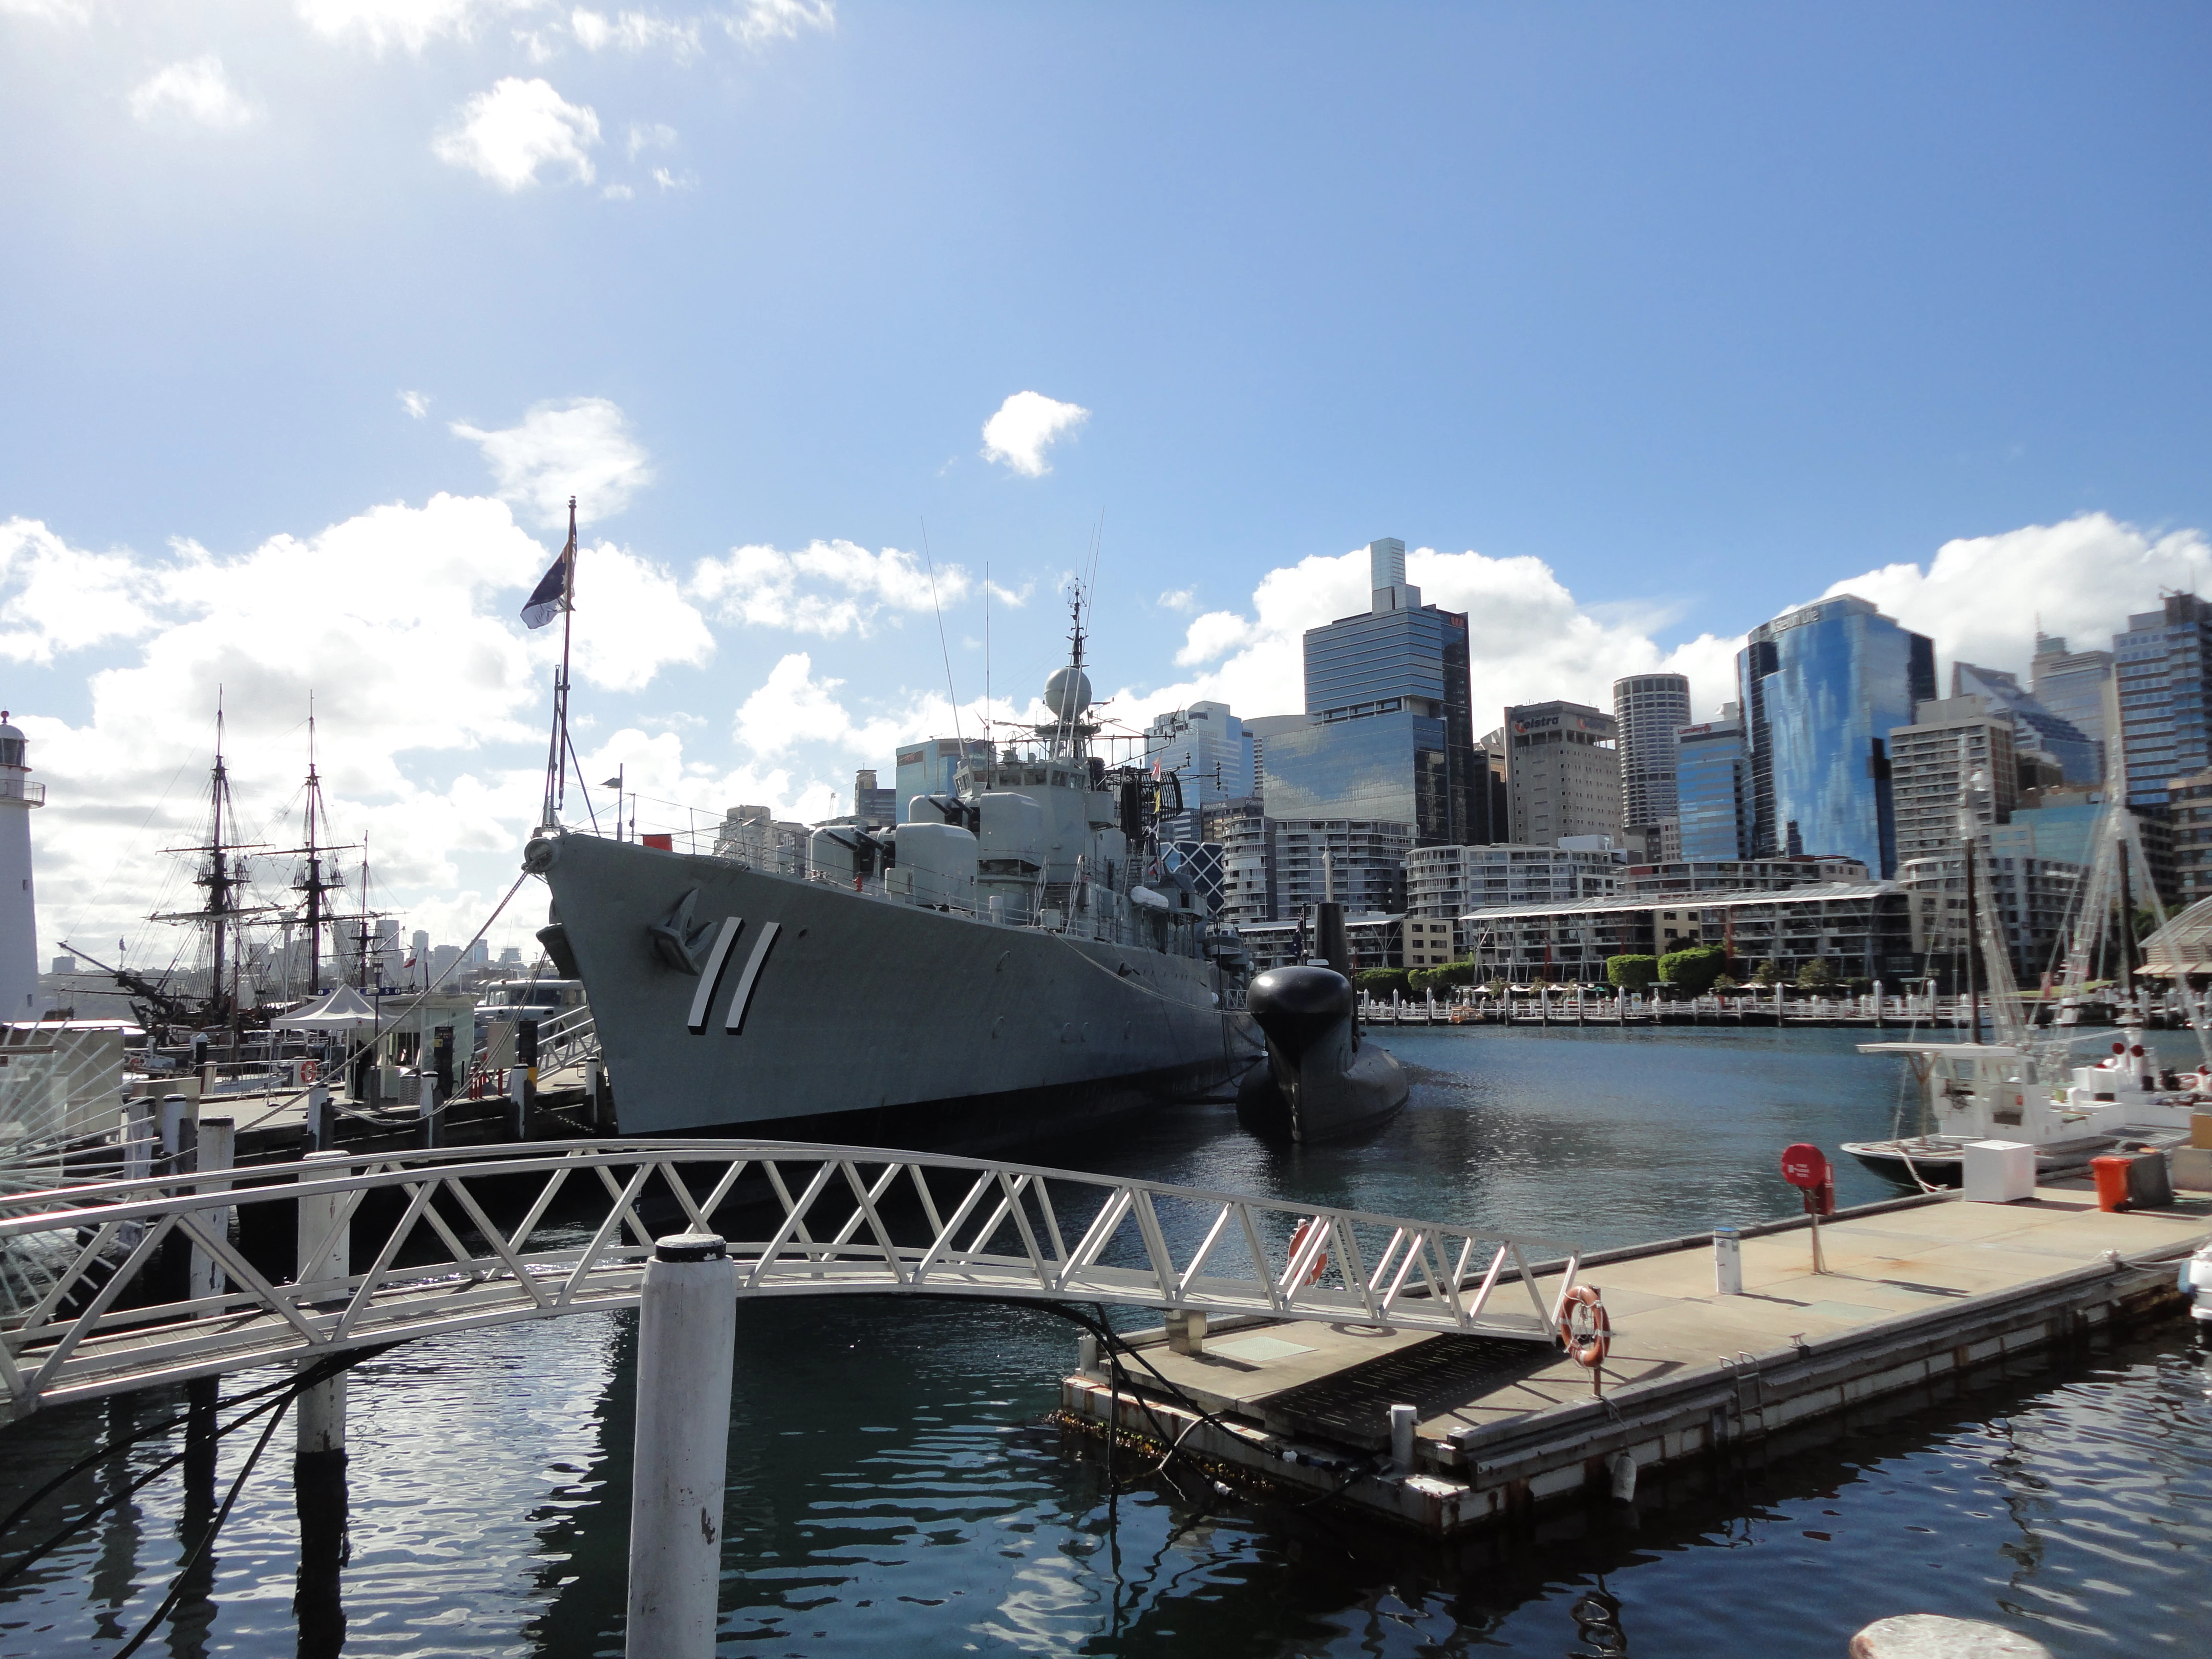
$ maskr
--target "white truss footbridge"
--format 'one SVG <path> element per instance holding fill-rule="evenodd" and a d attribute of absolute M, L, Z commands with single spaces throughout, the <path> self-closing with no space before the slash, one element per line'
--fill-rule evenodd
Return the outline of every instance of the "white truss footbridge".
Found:
<path fill-rule="evenodd" d="M 586 1141 L 368 1155 L 327 1153 L 290 1164 L 0 1196 L 0 1273 L 13 1299 L 0 1318 L 0 1421 L 52 1404 L 489 1326 L 636 1306 L 655 1237 L 686 1231 L 724 1235 L 744 1296 L 884 1294 L 1070 1302 L 1550 1341 L 1579 1260 L 1531 1261 L 1541 1242 L 1463 1226 L 1025 1165 L 824 1145 L 718 1140 Z M 270 1273 L 265 1241 L 297 1229 L 296 1273 Z M 264 1241 L 258 1266 L 238 1241 Z"/>

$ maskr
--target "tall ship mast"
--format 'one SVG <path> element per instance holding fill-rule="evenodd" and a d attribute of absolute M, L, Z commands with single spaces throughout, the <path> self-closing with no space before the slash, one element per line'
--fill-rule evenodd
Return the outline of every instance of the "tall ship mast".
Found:
<path fill-rule="evenodd" d="M 311 700 L 308 720 L 308 767 L 305 781 L 301 845 L 287 852 L 301 859 L 290 883 L 305 913 L 305 940 L 307 951 L 307 994 L 312 997 L 321 994 L 325 929 L 336 924 L 338 919 L 331 908 L 327 895 L 344 890 L 346 884 L 335 854 L 353 848 L 332 843 L 319 776 L 316 748 L 316 721 Z"/>
<path fill-rule="evenodd" d="M 251 859 L 268 851 L 262 844 L 240 842 L 224 747 L 225 717 L 219 697 L 206 828 L 198 844 L 164 848 L 164 852 L 195 860 L 191 881 L 205 896 L 197 909 L 155 914 L 151 920 L 187 926 L 204 935 L 208 978 L 197 1012 L 186 1017 L 201 1028 L 227 1030 L 234 1052 L 239 1041 L 244 1012 L 241 996 L 245 951 L 244 927 L 249 920 L 268 915 L 274 907 L 246 904 Z"/>

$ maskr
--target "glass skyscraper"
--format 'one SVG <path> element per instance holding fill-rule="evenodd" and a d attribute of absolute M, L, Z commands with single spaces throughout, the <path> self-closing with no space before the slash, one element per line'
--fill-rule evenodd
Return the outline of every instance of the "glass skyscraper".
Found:
<path fill-rule="evenodd" d="M 2102 761 L 2099 744 L 2083 731 L 2048 708 L 2011 673 L 1959 662 L 1953 664 L 1952 696 L 1979 696 L 2010 719 L 2015 730 L 2014 746 L 2019 750 L 2039 750 L 2058 762 L 2066 785 L 2093 787 L 2101 781 Z"/>
<path fill-rule="evenodd" d="M 1492 841 L 1488 769 L 1478 767 L 1473 732 L 1467 617 L 1421 603 L 1419 589 L 1406 584 L 1403 543 L 1389 538 L 1370 544 L 1371 610 L 1305 632 L 1304 678 L 1309 726 L 1266 736 L 1262 764 L 1267 815 L 1276 819 L 1382 820 L 1411 825 L 1416 845 L 1462 844 Z"/>
<path fill-rule="evenodd" d="M 1676 732 L 1677 755 L 1675 775 L 1681 860 L 1691 862 L 1742 860 L 1747 856 L 1751 836 L 1748 755 L 1739 704 L 1729 702 L 1714 721 L 1686 726 Z"/>
<path fill-rule="evenodd" d="M 1895 874 L 1897 860 L 1887 739 L 1893 727 L 1911 725 L 1917 703 L 1936 697 L 1933 642 L 1903 628 L 1864 599 L 1843 595 L 1793 611 L 1753 629 L 1736 662 L 1749 760 L 1753 858 L 1810 854 L 1856 857 L 1885 879 Z"/>
<path fill-rule="evenodd" d="M 2114 656 L 2108 651 L 2069 652 L 2065 638 L 2039 634 L 2030 671 L 2030 690 L 2044 707 L 2087 736 L 2094 745 L 2100 771 L 2094 781 L 2101 783 L 2118 769 L 2119 735 L 2112 713 Z"/>
<path fill-rule="evenodd" d="M 2165 596 L 2160 611 L 2130 616 L 2127 631 L 2115 636 L 2115 668 L 2126 803 L 2136 809 L 2166 806 L 2172 781 L 2205 770 L 2212 760 L 2212 605 L 2191 592 Z"/>

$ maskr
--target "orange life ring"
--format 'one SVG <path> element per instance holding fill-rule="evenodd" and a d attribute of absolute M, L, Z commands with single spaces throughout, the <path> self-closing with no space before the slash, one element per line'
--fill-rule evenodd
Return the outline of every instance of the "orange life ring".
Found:
<path fill-rule="evenodd" d="M 1294 1231 L 1291 1242 L 1291 1261 L 1294 1263 L 1310 1235 L 1315 1224 L 1311 1219 L 1301 1220 Z M 1324 1249 L 1316 1253 L 1306 1273 L 1303 1284 L 1310 1285 L 1320 1282 L 1328 1265 L 1328 1253 Z"/>
<path fill-rule="evenodd" d="M 319 1075 L 319 1061 L 311 1058 L 301 1060 L 300 1080 L 302 1085 L 310 1085 L 317 1081 Z"/>
<path fill-rule="evenodd" d="M 1609 1349 L 1610 1323 L 1597 1289 L 1587 1285 L 1575 1285 L 1567 1291 L 1559 1309 L 1558 1336 L 1562 1346 L 1578 1364 L 1593 1370 L 1601 1364 Z M 1588 1330 L 1578 1333 L 1576 1328 L 1577 1314 L 1587 1309 Z"/>

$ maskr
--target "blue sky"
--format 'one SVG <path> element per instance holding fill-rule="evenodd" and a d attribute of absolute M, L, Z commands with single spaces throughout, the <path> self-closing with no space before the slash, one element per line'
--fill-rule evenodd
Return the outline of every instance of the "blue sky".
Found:
<path fill-rule="evenodd" d="M 0 661 L 57 801 L 40 820 L 43 928 L 116 928 L 151 902 L 178 763 L 204 748 L 218 679 L 254 811 L 283 809 L 313 684 L 343 817 L 387 850 L 392 892 L 441 938 L 471 928 L 528 824 L 545 643 L 511 619 L 557 535 L 538 508 L 584 479 L 595 657 L 577 692 L 593 765 L 627 760 L 665 801 L 821 812 L 860 766 L 947 719 L 937 629 L 916 579 L 926 520 L 962 702 L 982 692 L 982 571 L 994 579 L 993 687 L 1028 695 L 1058 651 L 1057 587 L 1102 526 L 1097 676 L 1130 715 L 1202 691 L 1255 714 L 1295 707 L 1297 630 L 1358 604 L 1357 547 L 1400 535 L 1431 595 L 1476 615 L 1479 701 L 1601 696 L 1614 674 L 1671 659 L 1715 702 L 1743 629 L 1838 585 L 1867 593 L 1960 656 L 2024 668 L 2035 617 L 2084 643 L 2207 562 L 2208 15 L 2201 6 L 886 7 L 797 3 L 590 9 L 504 0 L 280 0 L 234 4 L 0 0 L 0 195 L 9 328 L 0 335 Z M 983 424 L 1020 392 L 1071 408 L 1056 441 L 987 459 Z"/>

